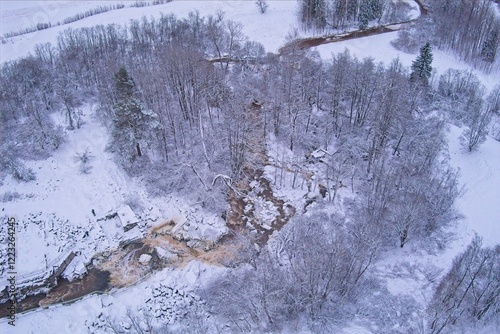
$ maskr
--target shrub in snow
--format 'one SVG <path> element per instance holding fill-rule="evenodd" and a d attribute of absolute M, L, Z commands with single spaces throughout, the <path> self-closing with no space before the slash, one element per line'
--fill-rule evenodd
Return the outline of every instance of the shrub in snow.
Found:
<path fill-rule="evenodd" d="M 66 140 L 66 134 L 63 127 L 59 125 L 57 126 L 53 126 L 50 130 L 50 131 L 47 135 L 46 141 L 49 146 L 54 150 L 58 149 L 61 144 Z"/>
<path fill-rule="evenodd" d="M 87 147 L 84 152 L 78 153 L 75 154 L 74 158 L 75 162 L 80 162 L 80 164 L 79 171 L 83 174 L 89 174 L 92 168 L 90 164 L 90 162 L 94 157 L 91 153 Z"/>
<path fill-rule="evenodd" d="M 81 164 L 79 170 L 80 173 L 83 174 L 90 174 L 92 167 L 91 165 L 87 164 Z"/>
<path fill-rule="evenodd" d="M 8 202 L 13 201 L 17 199 L 21 198 L 21 194 L 17 193 L 19 192 L 13 192 L 9 191 L 5 193 L 0 197 L 0 201 L 3 202 Z"/>
<path fill-rule="evenodd" d="M 470 110 L 464 121 L 469 128 L 465 130 L 460 139 L 463 146 L 467 147 L 468 151 L 472 151 L 485 141 L 488 133 L 489 125 L 494 114 L 498 114 L 500 110 L 500 85 L 497 85 L 495 89 L 489 95 L 484 104 L 482 100 L 480 100 L 475 107 Z"/>
<path fill-rule="evenodd" d="M 425 23 L 417 22 L 409 25 L 398 31 L 398 38 L 390 42 L 396 49 L 409 53 L 414 53 L 418 51 L 420 46 L 422 45 L 426 37 L 423 33 L 421 27 Z"/>
<path fill-rule="evenodd" d="M 483 247 L 481 238 L 476 236 L 465 252 L 455 258 L 451 269 L 438 286 L 428 309 L 430 333 L 440 333 L 457 332 L 457 327 L 464 326 L 482 326 L 496 322 L 498 325 L 498 315 L 500 308 L 500 245 L 493 248 Z"/>
<path fill-rule="evenodd" d="M 27 167 L 21 162 L 17 160 L 12 162 L 10 165 L 10 172 L 11 174 L 16 180 L 21 181 L 27 182 L 32 181 L 36 179 L 36 176 L 32 169 Z"/>
<path fill-rule="evenodd" d="M 132 334 L 137 333 L 137 334 L 144 333 L 158 333 L 157 329 L 153 325 L 154 320 L 152 314 L 141 309 L 136 312 L 129 309 L 127 309 L 126 316 L 119 318 L 104 317 L 101 312 L 98 318 L 87 328 L 93 332 L 97 330 L 98 333 L 128 333 Z"/>
<path fill-rule="evenodd" d="M 267 11 L 268 5 L 266 0 L 258 0 L 255 2 L 260 12 L 263 14 Z"/>
<path fill-rule="evenodd" d="M 94 156 L 91 155 L 91 153 L 87 147 L 84 152 L 75 154 L 75 160 L 80 162 L 83 163 L 88 163 Z"/>

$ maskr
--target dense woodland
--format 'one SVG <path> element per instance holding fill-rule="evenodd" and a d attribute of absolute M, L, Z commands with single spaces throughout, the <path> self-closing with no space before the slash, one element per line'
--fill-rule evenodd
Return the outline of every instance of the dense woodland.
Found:
<path fill-rule="evenodd" d="M 430 42 L 437 47 L 444 50 L 451 50 L 457 54 L 465 61 L 484 70 L 489 71 L 500 68 L 500 62 L 497 55 L 500 44 L 500 18 L 492 0 L 431 0 L 423 2 L 424 10 L 421 17 L 417 20 L 411 20 L 407 17 L 410 10 L 409 5 L 404 1 L 372 0 L 300 0 L 299 5 L 298 16 L 303 25 L 304 29 L 325 32 L 350 31 L 357 28 L 362 30 L 371 27 L 390 23 L 411 22 L 400 31 L 398 40 L 394 41 L 394 46 L 404 51 L 415 52 L 426 42 Z"/>
<path fill-rule="evenodd" d="M 444 50 L 451 50 L 462 59 L 476 67 L 486 71 L 496 70 L 500 69 L 500 62 L 498 54 L 500 43 L 500 18 L 496 5 L 490 0 L 457 1 L 451 0 L 430 0 L 426 2 L 429 6 L 431 12 L 399 32 L 399 37 L 394 44 L 397 48 L 408 51 L 416 51 L 423 42 L 431 41 L 433 45 Z"/>
<path fill-rule="evenodd" d="M 192 12 L 186 20 L 171 16 L 133 21 L 125 27 L 112 25 L 65 31 L 59 36 L 57 45 L 38 45 L 34 55 L 4 64 L 0 71 L 0 85 L 2 177 L 8 174 L 27 183 L 37 175 L 23 164 L 24 159 L 47 159 L 64 141 L 67 133 L 81 127 L 82 106 L 94 104 L 97 116 L 113 135 L 108 149 L 115 154 L 116 160 L 130 175 L 140 177 L 154 196 L 173 192 L 226 217 L 230 188 L 227 182 L 215 182 L 216 175 L 223 175 L 234 184 L 253 178 L 248 171 L 262 169 L 268 161 L 256 153 L 255 145 L 265 151 L 271 138 L 294 153 L 297 172 L 313 163 L 320 172 L 316 179 L 328 192 L 304 214 L 300 211 L 260 253 L 250 252 L 227 275 L 199 292 L 206 302 L 206 312 L 213 315 L 210 321 L 186 320 L 186 330 L 193 331 L 277 331 L 294 331 L 305 323 L 313 332 L 328 332 L 360 316 L 390 333 L 445 332 L 464 324 L 495 322 L 500 318 L 500 250 L 482 247 L 479 239 L 455 260 L 452 270 L 444 277 L 425 313 L 415 301 L 392 298 L 372 268 L 374 263 L 392 249 L 404 247 L 410 242 L 435 250 L 444 247 L 443 229 L 459 217 L 452 205 L 458 194 L 457 173 L 448 166 L 444 130 L 447 122 L 465 126 L 464 147 L 473 151 L 486 137 L 491 119 L 500 111 L 500 86 L 488 93 L 471 72 L 455 70 L 437 74 L 432 71 L 432 46 L 451 48 L 467 59 L 479 53 L 488 61 L 498 56 L 482 49 L 498 33 L 498 18 L 486 28 L 471 13 L 468 34 L 477 26 L 482 36 L 472 49 L 465 30 L 436 27 L 435 39 L 419 44 L 420 52 L 410 70 L 396 60 L 384 65 L 369 58 L 359 59 L 344 51 L 323 62 L 315 52 L 297 49 L 281 55 L 266 54 L 262 46 L 243 37 L 240 24 L 225 20 L 222 14 L 206 18 Z M 365 7 L 387 4 L 377 1 L 315 1 L 325 7 L 324 17 L 311 12 L 304 16 L 313 1 L 300 1 L 303 23 L 342 25 L 359 21 Z M 465 11 L 450 4 L 459 4 L 480 11 L 485 1 L 440 1 L 443 7 L 433 11 L 428 20 Z M 339 187 L 348 187 L 355 197 L 343 200 L 344 212 L 330 213 Z M 389 319 L 382 309 L 395 306 L 402 315 L 399 319 Z M 329 152 L 320 161 L 309 158 L 312 151 L 320 149 Z M 380 8 L 369 20 L 380 19 L 386 12 Z M 56 114 L 64 115 L 65 124 L 54 122 Z M 464 22 L 450 17 L 446 22 Z M 289 187 L 298 186 L 294 178 Z M 233 327 L 218 325 L 229 322 Z"/>
<path fill-rule="evenodd" d="M 409 20 L 408 14 L 411 9 L 408 3 L 401 1 L 375 0 L 300 0 L 299 15 L 301 21 L 306 29 L 315 29 L 324 31 L 328 31 L 333 29 L 344 30 L 354 27 L 361 29 L 365 29 L 370 25 L 376 24 L 404 22 Z"/>

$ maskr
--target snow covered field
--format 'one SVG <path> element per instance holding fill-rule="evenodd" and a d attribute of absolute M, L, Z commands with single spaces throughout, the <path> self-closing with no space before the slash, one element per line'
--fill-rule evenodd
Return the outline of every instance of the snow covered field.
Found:
<path fill-rule="evenodd" d="M 267 51 L 276 52 L 284 43 L 286 37 L 296 26 L 296 1 L 273 1 L 269 3 L 269 7 L 265 15 L 259 12 L 253 1 L 175 1 L 166 4 L 137 8 L 125 8 L 104 13 L 83 19 L 67 25 L 63 25 L 15 37 L 9 38 L 7 44 L 1 45 L 0 58 L 2 62 L 22 57 L 33 51 L 34 46 L 39 43 L 57 43 L 57 34 L 62 31 L 71 27 L 73 29 L 111 23 L 126 24 L 133 19 L 139 19 L 144 16 L 151 17 L 158 17 L 162 14 L 174 13 L 178 18 L 186 17 L 191 11 L 198 11 L 202 16 L 215 15 L 220 11 L 224 12 L 226 19 L 242 23 L 244 34 L 252 39 L 262 43 Z M 67 15 L 62 8 L 71 8 L 71 13 L 82 5 L 82 11 L 87 8 L 88 2 L 83 1 L 81 5 L 78 0 L 78 5 L 73 1 L 68 2 L 68 6 L 63 6 L 53 11 L 49 10 L 50 2 L 43 1 L 43 5 L 39 5 L 32 9 L 23 9 L 7 11 L 1 15 L 7 22 L 15 21 L 19 11 L 23 13 L 23 22 L 36 23 L 37 12 L 48 12 L 47 18 L 56 19 L 62 19 L 72 14 Z M 2 34 L 10 30 L 14 30 L 19 26 L 7 25 L 2 28 Z M 33 14 L 28 13 L 32 10 Z"/>
<path fill-rule="evenodd" d="M 19 273 L 28 275 L 43 268 L 71 250 L 79 250 L 83 258 L 88 259 L 96 252 L 115 246 L 125 237 L 120 228 L 103 229 L 95 220 L 114 211 L 133 200 L 142 204 L 144 217 L 166 219 L 177 216 L 190 214 L 200 219 L 209 214 L 194 210 L 180 198 L 149 198 L 140 182 L 129 177 L 114 162 L 110 153 L 105 151 L 110 135 L 92 116 L 93 110 L 88 105 L 84 110 L 83 127 L 70 133 L 67 142 L 46 161 L 26 162 L 37 174 L 36 183 L 20 183 L 9 177 L 1 182 L 2 192 L 18 192 L 21 199 L 0 203 L 4 212 L 13 215 L 19 220 L 50 221 L 64 225 L 56 232 L 74 236 L 61 242 L 61 236 L 46 230 L 46 226 L 27 226 L 19 231 Z M 475 233 L 483 237 L 485 244 L 491 246 L 500 243 L 500 143 L 489 137 L 477 152 L 470 153 L 463 150 L 458 139 L 463 130 L 450 124 L 448 140 L 451 166 L 460 169 L 460 186 L 465 190 L 456 202 L 457 209 L 465 216 L 454 228 L 455 236 L 443 253 L 432 255 L 414 254 L 411 246 L 383 262 L 379 268 L 401 266 L 407 263 L 419 263 L 440 275 L 447 271 L 454 256 L 465 249 Z M 288 35 L 297 27 L 295 1 L 270 1 L 267 14 L 260 14 L 253 1 L 176 1 L 167 4 L 140 8 L 126 8 L 97 15 L 69 24 L 11 38 L 0 46 L 0 63 L 28 55 L 37 43 L 56 43 L 59 32 L 70 27 L 74 29 L 109 23 L 126 24 L 129 20 L 172 13 L 184 18 L 190 11 L 198 10 L 201 15 L 213 15 L 222 10 L 226 18 L 242 23 L 245 36 L 263 44 L 267 51 L 276 52 L 286 41 Z M 186 291 L 186 296 L 195 288 L 224 269 L 192 261 L 188 266 L 182 269 L 166 269 L 132 287 L 101 296 L 91 296 L 70 305 L 60 305 L 44 310 L 39 309 L 19 316 L 14 332 L 4 319 L 0 319 L 0 331 L 8 333 L 87 333 L 99 330 L 100 323 L 93 324 L 100 315 L 124 314 L 128 308 L 145 307 L 159 284 Z M 102 4 L 116 3 L 112 1 L 32 1 L 9 3 L 2 1 L 0 5 L 1 13 L 1 34 L 41 22 L 55 22 Z M 359 58 L 370 57 L 387 63 L 397 56 L 405 66 L 410 66 L 416 55 L 403 53 L 394 49 L 389 42 L 397 37 L 395 32 L 316 47 L 321 57 L 328 60 L 334 52 L 341 52 L 346 48 Z M 391 292 L 428 296 L 431 290 L 424 277 L 416 278 L 408 277 L 392 278 L 388 282 Z M 441 75 L 447 68 L 468 69 L 469 66 L 447 53 L 435 49 L 433 65 Z M 91 174 L 82 174 L 73 156 L 87 149 L 93 155 Z M 484 74 L 478 71 L 473 71 L 488 89 L 499 83 L 499 73 Z M 183 298 L 173 296 L 168 300 L 183 306 Z M 370 333 L 364 329 L 352 327 L 349 333 Z M 91 232 L 88 240 L 84 236 L 85 227 Z M 33 240 L 28 245 L 21 240 Z M 89 224 L 95 228 L 88 229 Z"/>
<path fill-rule="evenodd" d="M 464 188 L 464 194 L 457 199 L 456 204 L 460 211 L 465 217 L 464 219 L 469 229 L 475 232 L 482 237 L 485 244 L 489 246 L 500 244 L 500 206 L 497 201 L 500 197 L 500 143 L 489 136 L 486 142 L 479 147 L 478 151 L 470 153 L 465 151 L 459 144 L 459 138 L 463 130 L 454 126 L 450 126 L 449 142 L 450 148 L 450 162 L 453 167 L 459 168 L 461 176 L 460 177 L 461 184 Z"/>
<path fill-rule="evenodd" d="M 321 45 L 316 48 L 322 58 L 326 60 L 331 58 L 332 53 L 343 52 L 346 48 L 353 55 L 361 59 L 367 57 L 372 57 L 375 61 L 387 63 L 398 57 L 404 66 L 410 67 L 417 54 L 410 54 L 397 50 L 391 45 L 391 41 L 397 38 L 397 31 L 383 34 L 335 43 Z M 498 72 L 487 74 L 477 70 L 471 69 L 471 67 L 458 59 L 451 52 L 447 52 L 435 49 L 433 50 L 434 58 L 432 65 L 439 75 L 443 73 L 450 68 L 461 70 L 471 70 L 480 80 L 483 85 L 488 89 L 492 89 L 495 85 L 499 83 Z"/>
<path fill-rule="evenodd" d="M 119 4 L 124 3 L 121 1 L 104 0 L 90 1 L 77 1 L 73 0 L 53 1 L 28 0 L 26 1 L 4 1 L 0 2 L 0 17 L 1 21 L 0 26 L 0 35 L 11 32 L 16 32 L 27 27 L 35 26 L 39 23 L 50 23 L 55 24 L 68 17 L 76 15 L 100 6 Z"/>
<path fill-rule="evenodd" d="M 284 45 L 288 37 L 297 32 L 303 37 L 310 36 L 314 33 L 303 33 L 296 21 L 297 1 L 291 0 L 269 1 L 269 7 L 264 15 L 259 12 L 253 1 L 186 1 L 180 0 L 165 4 L 138 8 L 125 8 L 100 14 L 77 21 L 67 25 L 58 26 L 8 39 L 8 43 L 3 45 L 0 52 L 0 60 L 3 62 L 24 56 L 33 51 L 34 46 L 39 43 L 57 43 L 57 34 L 68 28 L 79 28 L 111 23 L 126 24 L 133 19 L 139 19 L 144 16 L 151 17 L 158 17 L 162 14 L 168 14 L 172 13 L 179 17 L 186 17 L 191 11 L 197 11 L 203 16 L 214 15 L 221 11 L 225 14 L 226 19 L 240 22 L 243 27 L 242 33 L 250 39 L 260 43 L 264 46 L 267 52 L 277 52 L 280 47 Z M 2 24 L 0 34 L 18 30 L 26 25 L 32 26 L 41 21 L 56 21 L 89 9 L 99 5 L 121 3 L 117 1 L 64 1 L 60 2 L 42 1 L 32 1 L 36 6 L 4 4 L 5 10 L 2 10 Z M 364 50 L 365 39 L 348 42 L 351 48 Z M 319 51 L 328 58 L 333 50 L 329 50 L 327 46 L 320 46 Z M 418 12 L 413 1 L 406 0 L 414 8 L 411 13 L 411 17 L 418 17 Z M 386 56 L 395 57 L 390 54 L 381 54 L 382 57 Z M 371 54 L 365 50 L 366 56 Z"/>

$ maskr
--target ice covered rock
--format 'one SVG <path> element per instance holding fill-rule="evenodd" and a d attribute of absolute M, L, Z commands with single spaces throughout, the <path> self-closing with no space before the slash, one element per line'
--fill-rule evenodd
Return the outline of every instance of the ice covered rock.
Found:
<path fill-rule="evenodd" d="M 80 277 L 87 273 L 87 269 L 84 263 L 80 262 L 79 261 L 75 267 L 75 271 L 74 271 L 77 276 Z"/>
<path fill-rule="evenodd" d="M 144 265 L 149 263 L 151 261 L 152 257 L 151 255 L 147 254 L 142 254 L 139 258 L 139 262 Z"/>
<path fill-rule="evenodd" d="M 171 233 L 174 235 L 178 234 L 184 227 L 187 221 L 187 219 L 185 216 L 181 215 L 180 216 L 176 216 L 171 219 L 171 221 L 175 224 L 173 228 L 172 229 Z"/>
<path fill-rule="evenodd" d="M 80 278 L 87 273 L 87 270 L 84 257 L 80 256 L 75 256 L 67 266 L 62 275 L 64 277 L 70 281 L 71 281 L 76 278 Z"/>
<path fill-rule="evenodd" d="M 190 244 L 194 247 L 196 247 L 201 244 L 212 244 L 218 241 L 228 231 L 224 221 L 219 217 L 212 214 L 200 212 L 200 215 L 190 215 L 189 218 L 184 217 L 184 219 L 178 221 L 172 230 L 171 233 L 174 237 L 181 240 L 192 241 Z"/>
<path fill-rule="evenodd" d="M 139 220 L 136 216 L 134 212 L 132 210 L 129 205 L 125 205 L 121 207 L 117 210 L 117 212 L 118 216 L 121 223 L 122 228 L 126 231 L 130 230 L 138 224 Z"/>
<path fill-rule="evenodd" d="M 125 245 L 141 239 L 143 236 L 138 226 L 136 226 L 126 232 L 124 232 L 118 233 L 118 236 L 114 239 L 119 240 L 119 247 L 123 247 Z"/>
<path fill-rule="evenodd" d="M 160 259 L 170 261 L 174 261 L 178 259 L 178 255 L 169 250 L 159 247 L 155 247 L 155 249 Z"/>

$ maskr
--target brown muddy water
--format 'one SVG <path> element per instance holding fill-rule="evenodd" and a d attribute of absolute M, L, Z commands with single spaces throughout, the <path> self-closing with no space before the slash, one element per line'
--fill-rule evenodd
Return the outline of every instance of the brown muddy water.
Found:
<path fill-rule="evenodd" d="M 70 303 L 79 299 L 84 296 L 97 292 L 103 292 L 109 289 L 109 279 L 110 273 L 106 271 L 103 271 L 93 268 L 82 278 L 71 282 L 65 279 L 61 278 L 58 280 L 57 285 L 46 294 L 42 293 L 27 297 L 16 303 L 16 314 L 40 307 L 46 307 L 53 304 L 61 302 L 66 302 Z M 0 304 L 0 318 L 5 318 L 8 314 L 9 300 L 5 303 Z"/>

